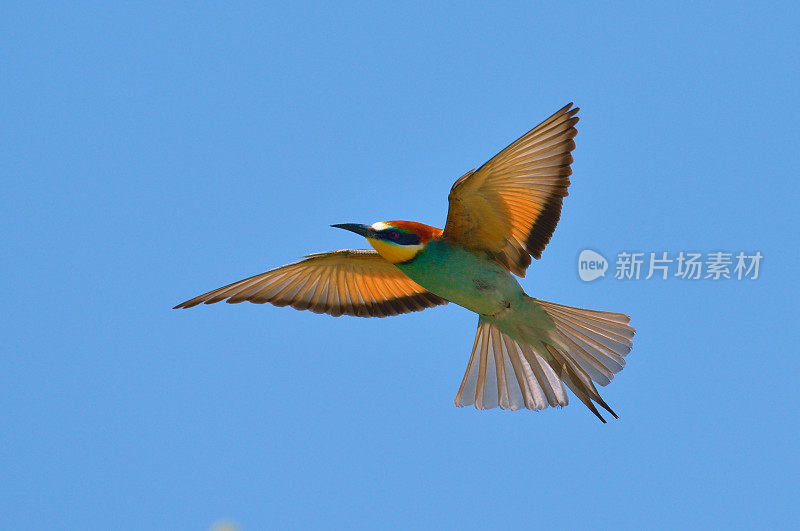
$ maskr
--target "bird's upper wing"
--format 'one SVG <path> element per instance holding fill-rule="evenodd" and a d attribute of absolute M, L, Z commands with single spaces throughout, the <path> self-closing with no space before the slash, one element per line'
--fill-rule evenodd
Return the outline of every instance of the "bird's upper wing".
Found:
<path fill-rule="evenodd" d="M 297 309 L 338 316 L 343 314 L 366 317 L 383 317 L 416 311 L 447 303 L 447 301 L 427 291 L 404 274 L 399 269 L 372 250 L 341 250 L 310 255 L 303 260 L 234 283 L 209 292 L 180 304 L 174 308 L 189 308 L 201 303 L 210 304 L 227 299 L 228 304 L 249 301 L 255 303 L 271 303 L 277 306 L 289 305 Z"/>
<path fill-rule="evenodd" d="M 455 182 L 449 195 L 449 210 L 443 236 L 469 248 L 485 250 L 496 260 L 518 276 L 524 276 L 532 256 L 539 259 L 559 220 L 563 197 L 568 195 L 571 153 L 575 146 L 573 139 L 577 133 L 574 126 L 578 121 L 576 114 L 579 109 L 569 104 L 503 150 L 477 170 L 466 174 Z"/>

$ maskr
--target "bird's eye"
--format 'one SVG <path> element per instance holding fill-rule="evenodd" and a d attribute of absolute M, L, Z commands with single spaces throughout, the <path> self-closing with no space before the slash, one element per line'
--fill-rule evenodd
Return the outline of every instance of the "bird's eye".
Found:
<path fill-rule="evenodd" d="M 389 238 L 393 240 L 397 240 L 399 237 L 399 233 L 396 231 L 390 231 L 389 236 Z"/>

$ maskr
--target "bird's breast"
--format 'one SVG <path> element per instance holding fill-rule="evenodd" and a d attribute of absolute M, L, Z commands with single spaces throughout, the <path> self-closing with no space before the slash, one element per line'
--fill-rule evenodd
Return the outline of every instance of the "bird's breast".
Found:
<path fill-rule="evenodd" d="M 484 254 L 474 252 L 441 240 L 431 242 L 411 262 L 397 265 L 402 271 L 420 285 L 436 295 L 483 315 L 497 315 L 507 310 L 522 299 L 523 291 L 519 284 L 507 270 Z"/>

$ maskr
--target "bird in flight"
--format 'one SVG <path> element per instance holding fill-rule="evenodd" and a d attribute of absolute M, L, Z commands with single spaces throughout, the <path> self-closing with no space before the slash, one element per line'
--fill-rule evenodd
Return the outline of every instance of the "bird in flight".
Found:
<path fill-rule="evenodd" d="M 524 277 L 532 257 L 539 259 L 555 229 L 568 188 L 578 109 L 568 104 L 475 170 L 466 173 L 455 182 L 448 197 L 449 207 L 444 230 L 412 221 L 383 221 L 368 225 L 352 223 L 333 225 L 365 237 L 373 249 L 349 249 L 309 255 L 305 259 L 214 290 L 177 305 L 175 309 L 223 301 L 265 303 L 338 316 L 383 317 L 417 311 L 452 302 L 479 314 L 478 327 L 468 366 L 455 399 L 456 406 L 536 410 L 568 404 L 567 386 L 602 422 L 606 422 L 594 403 L 619 418 L 597 392 L 595 383 L 605 387 L 624 366 L 635 330 L 626 314 L 577 308 L 528 297 L 514 276 Z"/>

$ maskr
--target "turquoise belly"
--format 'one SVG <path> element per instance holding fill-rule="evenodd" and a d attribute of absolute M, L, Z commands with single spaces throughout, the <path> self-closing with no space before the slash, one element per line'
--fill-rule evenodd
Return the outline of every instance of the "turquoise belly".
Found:
<path fill-rule="evenodd" d="M 483 315 L 496 315 L 521 302 L 524 292 L 518 282 L 506 269 L 483 254 L 474 253 L 458 246 L 454 246 L 442 241 L 432 241 L 411 262 L 397 265 L 402 271 L 416 282 L 431 292 L 454 303 Z"/>

